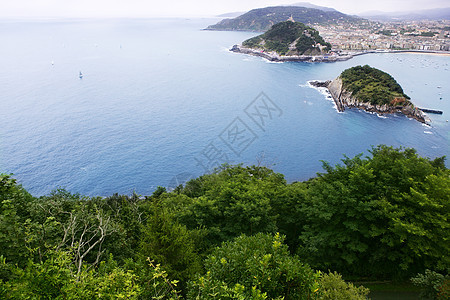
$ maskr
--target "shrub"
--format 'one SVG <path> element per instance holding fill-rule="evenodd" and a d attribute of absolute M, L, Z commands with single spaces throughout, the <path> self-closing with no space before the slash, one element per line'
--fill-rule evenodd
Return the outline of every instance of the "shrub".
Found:
<path fill-rule="evenodd" d="M 226 242 L 214 250 L 212 254 L 207 257 L 205 264 L 208 271 L 206 275 L 199 277 L 191 283 L 188 293 L 188 299 L 207 299 L 209 295 L 219 295 L 234 293 L 238 289 L 242 299 L 256 299 L 253 297 L 273 299 L 281 298 L 286 299 L 310 299 L 314 297 L 318 289 L 318 274 L 308 266 L 304 264 L 296 257 L 290 256 L 287 246 L 283 244 L 284 237 L 278 234 L 274 236 L 260 233 L 254 236 L 247 236 L 243 235 L 231 242 Z M 220 300 L 229 298 L 220 296 Z"/>
<path fill-rule="evenodd" d="M 319 299 L 324 300 L 366 300 L 369 293 L 369 289 L 362 286 L 356 287 L 351 283 L 347 283 L 343 280 L 341 275 L 335 272 L 334 273 L 322 274 L 319 281 L 320 287 L 319 289 L 320 293 Z"/>
<path fill-rule="evenodd" d="M 410 280 L 414 283 L 412 284 L 422 287 L 423 289 L 420 295 L 421 299 L 449 299 L 449 279 L 450 279 L 448 275 L 445 276 L 441 274 L 427 269 L 424 274 L 418 274 Z"/>

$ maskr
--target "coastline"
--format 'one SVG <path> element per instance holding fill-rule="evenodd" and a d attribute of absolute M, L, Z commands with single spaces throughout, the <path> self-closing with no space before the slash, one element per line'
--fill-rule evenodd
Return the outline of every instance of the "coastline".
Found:
<path fill-rule="evenodd" d="M 388 53 L 403 53 L 418 54 L 431 55 L 446 56 L 450 56 L 450 52 L 448 51 L 443 51 L 425 50 L 392 50 L 389 52 L 385 52 Z"/>
<path fill-rule="evenodd" d="M 251 48 L 247 48 L 240 45 L 234 45 L 229 51 L 237 53 L 247 54 L 249 55 L 261 57 L 266 59 L 270 61 L 279 62 L 328 62 L 345 61 L 350 59 L 355 55 L 321 55 L 317 56 L 303 55 L 292 55 L 286 56 L 280 55 L 275 52 L 268 52 Z"/>
<path fill-rule="evenodd" d="M 354 57 L 369 54 L 398 53 L 407 53 L 416 54 L 435 55 L 450 56 L 450 52 L 446 51 L 422 50 L 369 50 L 350 52 L 342 52 L 339 54 L 321 55 L 317 56 L 297 55 L 291 55 L 287 56 L 281 55 L 273 51 L 269 52 L 262 50 L 244 47 L 241 45 L 235 45 L 228 51 L 239 53 L 255 56 L 261 57 L 274 62 L 331 62 L 344 61 L 349 60 Z"/>

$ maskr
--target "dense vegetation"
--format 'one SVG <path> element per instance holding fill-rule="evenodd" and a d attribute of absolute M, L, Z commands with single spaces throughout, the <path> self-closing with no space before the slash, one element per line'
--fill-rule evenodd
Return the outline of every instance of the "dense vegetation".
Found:
<path fill-rule="evenodd" d="M 294 54 L 302 54 L 317 55 L 331 50 L 331 44 L 325 42 L 321 36 L 320 36 L 318 31 L 299 22 L 285 21 L 272 26 L 270 30 L 261 35 L 254 37 L 243 42 L 243 46 L 253 48 L 270 51 L 276 51 L 279 55 Z M 290 45 L 294 45 L 294 49 L 290 49 Z M 323 46 L 322 50 L 318 45 Z"/>
<path fill-rule="evenodd" d="M 253 31 L 262 32 L 268 30 L 274 24 L 285 21 L 292 16 L 295 21 L 301 22 L 307 24 L 325 24 L 348 23 L 354 24 L 360 22 L 362 19 L 344 14 L 337 11 L 325 11 L 317 9 L 295 6 L 276 6 L 272 7 L 254 9 L 242 15 L 232 19 L 225 19 L 214 25 L 209 26 L 207 29 L 212 30 L 225 30 L 248 31 Z"/>
<path fill-rule="evenodd" d="M 366 65 L 364 66 L 358 66 L 350 68 L 342 72 L 340 76 L 342 80 L 344 88 L 352 93 L 354 97 L 363 102 L 369 102 L 374 105 L 399 105 L 399 104 L 403 105 L 408 104 L 410 98 L 403 91 L 401 87 L 392 76 L 378 69 Z M 392 103 L 396 98 L 403 101 Z"/>
<path fill-rule="evenodd" d="M 224 166 L 216 172 L 198 177 L 168 193 L 161 187 L 148 197 L 114 195 L 106 198 L 95 197 L 89 198 L 59 190 L 39 198 L 29 195 L 10 175 L 0 174 L 0 299 L 6 299 L 322 299 L 366 299 L 367 289 L 344 282 L 338 272 L 345 277 L 373 279 L 407 279 L 428 269 L 435 271 L 418 277 L 417 282 L 434 290 L 436 295 L 448 295 L 448 276 L 436 273 L 446 273 L 450 265 L 449 256 L 450 171 L 445 167 L 444 158 L 430 159 L 419 157 L 414 149 L 398 149 L 380 146 L 372 149 L 367 157 L 344 158 L 341 165 L 332 166 L 324 162 L 324 172 L 305 182 L 286 183 L 284 176 L 264 167 Z"/>

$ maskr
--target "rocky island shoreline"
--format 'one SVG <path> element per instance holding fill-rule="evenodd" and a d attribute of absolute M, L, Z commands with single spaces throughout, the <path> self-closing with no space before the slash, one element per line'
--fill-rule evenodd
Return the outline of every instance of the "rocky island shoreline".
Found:
<path fill-rule="evenodd" d="M 241 45 L 235 45 L 229 50 L 232 52 L 246 54 L 261 57 L 270 61 L 277 62 L 330 62 L 345 61 L 351 59 L 354 55 L 349 54 L 343 55 L 334 54 L 320 55 L 281 55 L 274 51 L 269 51 L 245 47 Z"/>
<path fill-rule="evenodd" d="M 352 92 L 346 90 L 343 84 L 341 77 L 340 76 L 333 80 L 323 81 L 310 81 L 308 82 L 311 86 L 316 87 L 326 88 L 329 92 L 334 101 L 339 112 L 343 112 L 347 108 L 354 108 L 361 109 L 365 111 L 382 115 L 385 114 L 389 114 L 400 113 L 410 118 L 412 118 L 424 124 L 429 124 L 430 120 L 422 110 L 415 106 L 409 101 L 403 105 L 395 105 L 385 104 L 381 105 L 373 104 L 359 100 L 354 96 Z"/>

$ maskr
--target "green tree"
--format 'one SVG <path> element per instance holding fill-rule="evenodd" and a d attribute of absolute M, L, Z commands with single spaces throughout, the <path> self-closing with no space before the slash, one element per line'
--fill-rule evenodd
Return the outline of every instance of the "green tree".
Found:
<path fill-rule="evenodd" d="M 311 299 L 319 289 L 317 281 L 317 274 L 308 266 L 304 264 L 296 257 L 290 256 L 287 246 L 283 244 L 284 238 L 277 234 L 275 236 L 259 233 L 253 236 L 242 235 L 233 241 L 225 242 L 211 253 L 205 261 L 206 275 L 201 276 L 191 283 L 187 299 L 211 299 L 214 293 L 225 294 L 237 290 L 243 294 L 240 299 L 252 299 L 253 295 L 269 299 Z"/>
<path fill-rule="evenodd" d="M 299 236 L 302 232 L 305 221 L 304 215 L 302 209 L 307 196 L 308 196 L 308 184 L 303 182 L 296 182 L 285 186 L 280 185 L 275 189 L 272 189 L 278 191 L 270 197 L 270 215 L 274 218 L 276 225 L 278 231 L 286 237 L 286 243 L 289 247 L 291 252 L 295 252 L 299 245 Z"/>
<path fill-rule="evenodd" d="M 178 223 L 166 209 L 159 206 L 155 206 L 154 214 L 148 220 L 142 231 L 139 251 L 141 259 L 149 258 L 164 267 L 170 279 L 176 279 L 181 281 L 181 288 L 185 288 L 185 283 L 197 273 L 201 271 L 201 260 L 198 251 L 201 247 L 199 245 L 202 238 L 202 233 L 198 230 L 189 230 L 183 225 Z"/>
<path fill-rule="evenodd" d="M 180 222 L 187 225 L 189 229 L 202 228 L 206 229 L 208 234 L 207 239 L 212 245 L 216 245 L 225 240 L 229 240 L 242 234 L 252 234 L 260 232 L 276 232 L 276 226 L 274 217 L 270 215 L 271 198 L 276 194 L 280 187 L 284 187 L 286 183 L 282 175 L 276 173 L 269 169 L 262 167 L 227 166 L 215 173 L 201 178 L 201 188 L 196 192 L 200 196 L 193 199 L 192 203 L 186 206 L 184 210 L 177 213 Z M 188 183 L 186 187 L 190 187 L 194 184 Z"/>
<path fill-rule="evenodd" d="M 325 172 L 309 183 L 308 195 L 302 209 L 306 222 L 300 237 L 302 244 L 299 252 L 315 266 L 324 270 L 329 269 L 362 276 L 390 277 L 395 276 L 405 277 L 429 267 L 447 268 L 449 264 L 450 243 L 448 243 L 450 190 L 449 172 L 442 163 L 442 158 L 434 161 L 419 157 L 413 149 L 396 149 L 384 146 L 379 146 L 371 150 L 372 157 L 363 159 L 359 156 L 343 159 L 344 166 L 338 165 L 334 167 L 324 163 Z"/>
<path fill-rule="evenodd" d="M 135 258 L 138 254 L 138 252 L 142 235 L 142 229 L 151 213 L 146 205 L 148 201 L 145 199 L 141 199 L 138 195 L 134 194 L 131 196 L 115 194 L 111 196 L 97 201 L 99 207 L 101 207 L 105 214 L 111 216 L 112 220 L 115 224 L 116 231 L 104 241 L 104 246 L 108 253 L 112 253 L 117 261 L 122 263 L 129 258 Z"/>

